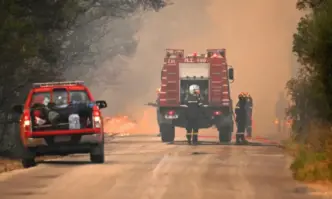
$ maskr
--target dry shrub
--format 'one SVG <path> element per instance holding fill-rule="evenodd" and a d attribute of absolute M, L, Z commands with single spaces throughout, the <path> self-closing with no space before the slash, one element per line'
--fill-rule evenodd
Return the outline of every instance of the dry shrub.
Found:
<path fill-rule="evenodd" d="M 329 125 L 313 122 L 307 125 L 306 132 L 301 132 L 305 135 L 300 135 L 305 138 L 303 143 L 297 143 L 295 156 L 291 168 L 294 178 L 298 180 L 307 181 L 317 181 L 332 180 L 332 166 L 331 162 L 332 158 L 332 133 L 331 128 Z"/>
<path fill-rule="evenodd" d="M 288 138 L 290 139 L 282 140 L 281 142 L 281 146 L 286 150 L 287 154 L 292 155 L 290 156 L 295 157 L 298 153 L 300 149 L 300 145 L 296 142 L 295 142 L 293 137 Z"/>

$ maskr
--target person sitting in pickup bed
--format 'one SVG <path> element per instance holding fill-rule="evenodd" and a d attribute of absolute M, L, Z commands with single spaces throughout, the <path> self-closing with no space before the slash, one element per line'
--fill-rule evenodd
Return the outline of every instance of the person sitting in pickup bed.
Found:
<path fill-rule="evenodd" d="M 58 107 L 62 107 L 67 105 L 67 99 L 66 98 L 62 96 L 57 96 L 59 97 L 55 98 L 55 103 Z"/>
<path fill-rule="evenodd" d="M 82 94 L 77 93 L 73 93 L 71 96 L 71 102 L 74 103 L 79 103 L 84 101 L 84 100 L 81 95 Z"/>
<path fill-rule="evenodd" d="M 34 97 L 31 103 L 31 108 L 33 109 L 32 114 L 34 118 L 34 123 L 37 125 L 41 125 L 45 124 L 47 120 L 46 121 L 44 110 L 43 110 L 44 108 L 49 102 L 50 101 L 48 97 L 41 94 L 39 94 Z"/>
<path fill-rule="evenodd" d="M 91 125 L 91 119 L 92 110 L 90 104 L 88 104 L 88 107 L 86 103 L 89 102 L 84 92 L 78 91 L 74 91 L 70 93 L 70 100 L 73 105 L 77 108 L 78 112 L 77 112 L 80 118 L 80 124 L 86 127 L 90 127 L 88 126 Z"/>

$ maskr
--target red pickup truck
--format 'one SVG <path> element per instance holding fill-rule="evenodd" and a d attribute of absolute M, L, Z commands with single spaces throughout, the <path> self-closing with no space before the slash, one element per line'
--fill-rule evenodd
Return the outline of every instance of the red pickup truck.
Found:
<path fill-rule="evenodd" d="M 35 156 L 52 155 L 65 155 L 77 153 L 90 153 L 90 160 L 95 163 L 104 163 L 104 140 L 103 119 L 100 109 L 107 107 L 107 103 L 103 100 L 95 101 L 88 88 L 85 86 L 83 81 L 69 81 L 65 82 L 34 83 L 32 88 L 29 93 L 24 105 L 17 105 L 13 106 L 13 111 L 20 114 L 20 135 L 21 141 L 24 147 L 24 154 L 22 158 L 22 165 L 26 168 L 36 165 Z"/>

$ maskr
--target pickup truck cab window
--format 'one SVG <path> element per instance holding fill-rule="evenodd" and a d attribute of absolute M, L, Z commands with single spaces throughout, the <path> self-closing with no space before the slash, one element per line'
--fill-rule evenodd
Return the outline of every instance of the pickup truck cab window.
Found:
<path fill-rule="evenodd" d="M 56 90 L 52 92 L 37 92 L 33 93 L 31 102 L 30 107 L 37 103 L 46 105 L 50 102 L 54 102 L 57 105 L 62 105 L 75 102 L 75 103 L 80 102 L 88 102 L 92 100 L 88 97 L 88 93 L 84 90 L 70 90 L 69 92 L 66 90 Z"/>
<path fill-rule="evenodd" d="M 47 105 L 50 101 L 51 97 L 51 93 L 49 92 L 38 92 L 33 94 L 30 106 L 33 106 L 35 104 L 42 104 Z"/>

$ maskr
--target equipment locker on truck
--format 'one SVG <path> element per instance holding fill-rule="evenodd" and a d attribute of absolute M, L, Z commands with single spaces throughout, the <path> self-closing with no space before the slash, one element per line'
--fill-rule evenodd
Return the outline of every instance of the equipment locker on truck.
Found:
<path fill-rule="evenodd" d="M 95 101 L 88 88 L 85 86 L 83 81 L 69 81 L 65 82 L 34 83 L 32 88 L 29 93 L 24 105 L 14 105 L 13 110 L 20 115 L 20 133 L 21 141 L 24 147 L 24 151 L 22 159 L 23 166 L 27 168 L 35 165 L 35 157 L 45 155 L 66 155 L 76 153 L 90 153 L 90 161 L 97 163 L 104 163 L 104 141 L 103 120 L 100 109 L 107 107 L 107 103 L 103 100 Z"/>
<path fill-rule="evenodd" d="M 199 128 L 209 128 L 214 126 L 219 130 L 219 142 L 227 142 L 231 141 L 233 129 L 233 118 L 232 103 L 230 89 L 230 84 L 234 79 L 234 72 L 232 66 L 227 65 L 225 49 L 208 49 L 205 54 L 199 54 L 195 53 L 185 56 L 183 49 L 166 49 L 166 55 L 164 59 L 164 64 L 161 73 L 161 86 L 157 101 L 157 103 L 149 103 L 148 105 L 157 107 L 159 116 L 158 123 L 160 127 L 162 142 L 170 142 L 174 141 L 175 135 L 175 127 L 185 128 L 186 124 L 184 103 L 189 91 L 190 85 L 199 85 L 201 100 L 204 105 L 201 109 L 198 124 Z"/>

